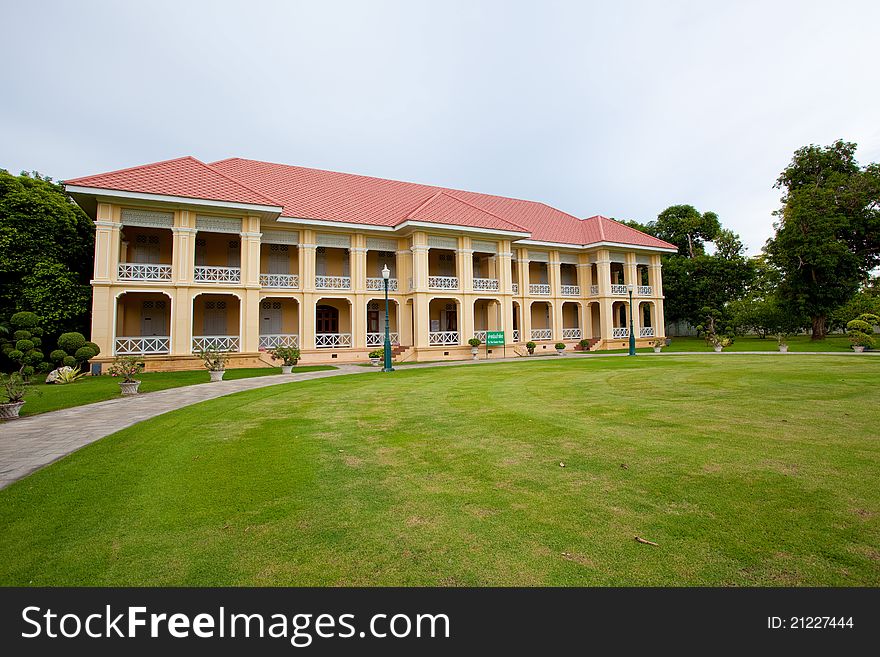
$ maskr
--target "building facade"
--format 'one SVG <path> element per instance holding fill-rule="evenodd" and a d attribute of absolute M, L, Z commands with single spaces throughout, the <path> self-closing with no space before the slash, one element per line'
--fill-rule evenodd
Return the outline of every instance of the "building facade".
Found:
<path fill-rule="evenodd" d="M 201 366 L 196 354 L 205 348 L 229 352 L 233 366 L 257 366 L 269 362 L 267 351 L 279 346 L 298 346 L 304 363 L 361 361 L 383 344 L 385 313 L 383 267 L 389 267 L 390 333 L 398 361 L 469 358 L 469 338 L 485 340 L 487 331 L 504 331 L 505 345 L 482 352 L 492 358 L 526 353 L 525 343 L 534 341 L 539 352 L 563 341 L 572 349 L 586 338 L 592 349 L 622 348 L 629 340 L 631 286 L 634 334 L 639 346 L 664 335 L 661 254 L 676 247 L 600 216 L 579 219 L 539 203 L 379 179 L 235 159 L 207 165 L 189 157 L 66 182 L 69 193 L 95 220 L 96 230 L 91 339 L 101 347 L 100 363 L 128 354 L 142 356 L 148 369 L 183 369 Z"/>

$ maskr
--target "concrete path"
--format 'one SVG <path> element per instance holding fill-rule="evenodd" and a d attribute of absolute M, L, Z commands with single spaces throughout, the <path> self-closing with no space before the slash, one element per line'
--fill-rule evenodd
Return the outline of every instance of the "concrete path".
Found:
<path fill-rule="evenodd" d="M 340 365 L 337 369 L 289 375 L 274 375 L 180 387 L 129 397 L 114 399 L 36 415 L 0 423 L 0 489 L 86 445 L 146 419 L 199 402 L 243 391 L 281 384 L 353 374 L 378 373 L 375 368 L 352 365 Z M 789 357 L 809 355 L 860 356 L 880 356 L 880 352 L 857 354 L 850 352 L 792 352 L 785 354 L 774 352 L 687 352 L 639 353 L 639 356 L 689 356 L 714 357 L 738 354 Z M 468 365 L 489 365 L 502 362 L 537 362 L 558 357 L 549 353 L 529 358 L 520 357 L 475 361 L 455 361 L 406 365 L 399 370 Z M 627 353 L 578 353 L 577 358 L 628 357 Z"/>

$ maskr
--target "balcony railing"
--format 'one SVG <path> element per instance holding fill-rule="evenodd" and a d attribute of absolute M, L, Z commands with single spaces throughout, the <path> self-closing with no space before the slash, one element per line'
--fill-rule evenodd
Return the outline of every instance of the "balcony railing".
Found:
<path fill-rule="evenodd" d="M 172 266 L 167 264 L 122 263 L 118 264 L 118 280 L 166 281 L 170 281 L 172 277 Z"/>
<path fill-rule="evenodd" d="M 315 287 L 318 289 L 351 289 L 351 278 L 347 276 L 337 276 L 315 275 Z"/>
<path fill-rule="evenodd" d="M 366 290 L 384 291 L 384 278 L 366 278 Z M 398 291 L 398 280 L 395 278 L 388 278 L 388 288 L 390 292 L 394 292 Z"/>
<path fill-rule="evenodd" d="M 519 335 L 520 337 L 520 331 L 517 329 L 513 329 L 512 332 L 512 338 L 514 343 L 518 343 L 520 340 Z"/>
<path fill-rule="evenodd" d="M 239 351 L 240 345 L 240 341 L 239 336 L 193 336 L 192 343 L 192 349 L 194 353 L 202 351 L 207 351 L 230 352 Z"/>
<path fill-rule="evenodd" d="M 487 331 L 483 330 L 479 330 L 481 331 L 474 331 L 473 337 L 479 339 L 481 343 L 485 344 L 487 337 Z"/>
<path fill-rule="evenodd" d="M 537 341 L 547 341 L 552 339 L 552 329 L 548 328 L 541 329 L 531 329 L 531 339 Z"/>
<path fill-rule="evenodd" d="M 499 283 L 498 279 L 488 278 L 473 278 L 473 289 L 476 291 L 499 291 Z"/>
<path fill-rule="evenodd" d="M 443 331 L 441 332 L 429 332 L 429 345 L 434 346 L 459 345 L 459 335 L 457 331 Z"/>
<path fill-rule="evenodd" d="M 654 327 L 640 327 L 639 332 L 640 337 L 644 338 L 645 337 L 654 337 L 655 333 Z"/>
<path fill-rule="evenodd" d="M 563 340 L 579 340 L 581 337 L 581 332 L 580 328 L 562 328 L 562 336 Z"/>
<path fill-rule="evenodd" d="M 237 267 L 205 266 L 199 266 L 194 267 L 194 282 L 225 283 L 239 284 L 241 280 L 241 269 Z"/>
<path fill-rule="evenodd" d="M 384 345 L 384 332 L 380 333 L 367 333 L 367 347 L 379 347 Z M 392 345 L 399 345 L 399 333 L 395 332 L 390 332 L 389 336 Z"/>
<path fill-rule="evenodd" d="M 116 337 L 114 345 L 114 353 L 117 355 L 137 355 L 160 354 L 166 354 L 170 352 L 170 336 L 145 336 L 143 337 Z"/>
<path fill-rule="evenodd" d="M 458 278 L 451 276 L 428 276 L 428 287 L 431 289 L 457 290 L 459 286 Z"/>
<path fill-rule="evenodd" d="M 653 296 L 653 290 L 652 286 L 637 286 L 637 295 L 644 296 Z"/>
<path fill-rule="evenodd" d="M 298 348 L 298 334 L 261 334 L 259 337 L 259 350 L 267 350 L 282 347 Z"/>
<path fill-rule="evenodd" d="M 625 338 L 629 337 L 629 329 L 626 327 L 612 327 L 612 338 Z"/>
<path fill-rule="evenodd" d="M 519 284 L 517 283 L 512 283 L 512 293 L 515 294 L 519 294 Z"/>
<path fill-rule="evenodd" d="M 529 284 L 529 293 L 533 295 L 550 295 L 551 289 L 549 284 Z"/>
<path fill-rule="evenodd" d="M 618 284 L 612 284 L 610 287 L 610 291 L 612 295 L 625 295 L 628 293 L 626 285 Z"/>
<path fill-rule="evenodd" d="M 316 348 L 326 348 L 351 347 L 352 343 L 350 333 L 319 333 L 315 335 Z"/>
<path fill-rule="evenodd" d="M 598 296 L 599 292 L 599 286 L 597 285 L 591 285 L 590 288 L 590 296 Z"/>
<path fill-rule="evenodd" d="M 562 296 L 580 296 L 580 287 L 577 285 L 561 285 L 560 292 Z"/>
<path fill-rule="evenodd" d="M 297 274 L 270 274 L 260 274 L 260 284 L 262 287 L 275 288 L 299 288 L 299 278 Z"/>

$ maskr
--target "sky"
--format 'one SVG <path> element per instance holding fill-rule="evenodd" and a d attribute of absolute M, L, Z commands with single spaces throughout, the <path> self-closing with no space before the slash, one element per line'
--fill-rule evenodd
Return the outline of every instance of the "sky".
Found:
<path fill-rule="evenodd" d="M 5 29 L 0 48 L 0 167 L 15 173 L 32 169 L 61 180 L 186 155 L 208 162 L 234 156 L 397 179 L 541 201 L 582 218 L 596 214 L 647 222 L 669 205 L 686 203 L 718 213 L 723 224 L 740 234 L 751 255 L 770 237 L 780 194 L 772 185 L 798 147 L 843 139 L 858 143 L 861 163 L 880 161 L 879 1 L 773 2 L 506 2 L 472 1 L 170 2 L 13 2 L 2 0 Z"/>

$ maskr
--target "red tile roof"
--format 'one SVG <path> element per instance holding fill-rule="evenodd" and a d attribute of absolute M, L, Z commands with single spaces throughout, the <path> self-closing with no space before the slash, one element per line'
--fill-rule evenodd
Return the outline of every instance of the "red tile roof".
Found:
<path fill-rule="evenodd" d="M 391 227 L 412 221 L 497 231 L 527 233 L 530 240 L 581 246 L 602 242 L 608 242 L 663 249 L 676 247 L 602 216 L 581 219 L 538 202 L 358 175 L 236 158 L 205 164 L 190 156 L 109 173 L 66 181 L 70 185 L 233 202 L 282 206 L 281 216 L 286 217 Z"/>
<path fill-rule="evenodd" d="M 260 205 L 279 206 L 274 200 L 202 162 L 192 157 L 187 156 L 155 163 L 64 181 L 69 185 L 199 199 Z"/>

